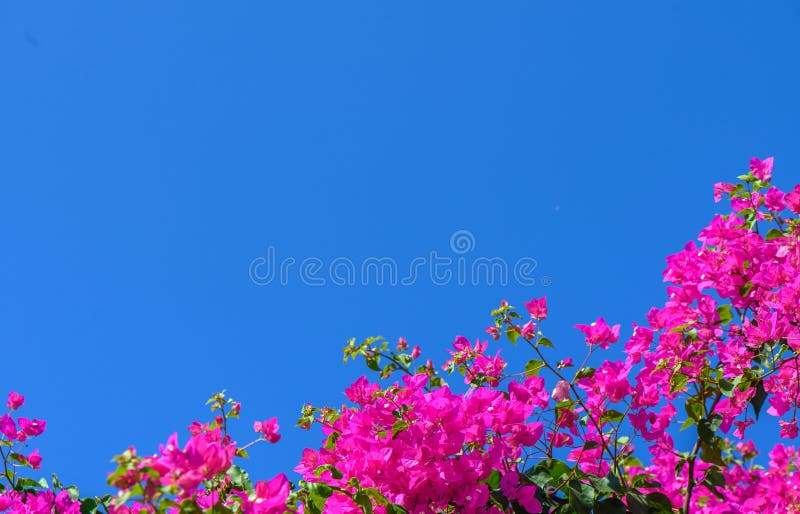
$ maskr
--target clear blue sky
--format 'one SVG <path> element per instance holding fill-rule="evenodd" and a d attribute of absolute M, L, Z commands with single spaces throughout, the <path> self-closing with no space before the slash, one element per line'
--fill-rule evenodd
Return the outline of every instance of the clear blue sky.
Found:
<path fill-rule="evenodd" d="M 405 336 L 440 363 L 455 335 L 479 336 L 502 297 L 516 304 L 546 293 L 553 313 L 545 328 L 563 356 L 580 353 L 582 337 L 570 326 L 599 317 L 622 324 L 625 339 L 651 305 L 663 303 L 663 259 L 693 237 L 715 212 L 711 185 L 745 171 L 749 157 L 776 155 L 775 181 L 784 187 L 800 180 L 800 40 L 797 2 L 522 2 L 152 2 L 0 2 L 0 228 L 0 347 L 3 353 L 0 395 L 13 388 L 27 395 L 26 414 L 47 419 L 49 431 L 36 442 L 44 457 L 43 475 L 55 470 L 88 493 L 102 493 L 110 458 L 131 444 L 149 454 L 173 432 L 206 415 L 204 399 L 224 387 L 245 404 L 236 439 L 246 441 L 253 420 L 278 416 L 285 435 L 279 445 L 255 448 L 250 468 L 262 479 L 294 466 L 304 446 L 318 446 L 320 434 L 291 429 L 303 402 L 340 405 L 344 387 L 363 372 L 358 366 L 341 364 L 341 346 L 349 336 Z M 463 257 L 535 258 L 534 285 L 438 284 L 423 276 L 410 285 L 309 286 L 291 273 L 286 284 L 255 285 L 249 275 L 250 264 L 273 247 L 278 259 L 315 257 L 327 265 L 340 257 L 357 264 L 370 257 L 391 257 L 403 269 L 431 252 L 454 258 L 449 238 L 457 230 L 469 230 L 476 246 Z M 516 363 L 525 362 L 524 352 L 503 351 Z"/>

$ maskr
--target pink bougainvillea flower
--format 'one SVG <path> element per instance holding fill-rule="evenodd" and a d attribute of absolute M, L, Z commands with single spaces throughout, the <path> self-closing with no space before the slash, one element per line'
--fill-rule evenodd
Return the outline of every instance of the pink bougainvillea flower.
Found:
<path fill-rule="evenodd" d="M 501 491 L 505 496 L 510 498 L 515 496 L 516 488 L 519 483 L 519 474 L 515 471 L 510 471 L 502 476 L 500 483 L 500 487 Z"/>
<path fill-rule="evenodd" d="M 738 427 L 734 431 L 734 435 L 740 439 L 744 439 L 745 433 L 746 428 L 754 424 L 756 422 L 751 419 L 750 420 L 736 421 L 734 422 L 734 426 Z"/>
<path fill-rule="evenodd" d="M 782 211 L 785 207 L 784 198 L 785 194 L 777 188 L 773 187 L 766 193 L 765 198 L 765 205 L 769 210 L 774 211 Z"/>
<path fill-rule="evenodd" d="M 714 184 L 714 198 L 715 202 L 721 201 L 723 193 L 729 193 L 735 190 L 735 185 L 726 183 L 719 182 Z"/>
<path fill-rule="evenodd" d="M 33 469 L 39 469 L 42 461 L 42 457 L 39 454 L 38 448 L 27 456 L 27 459 Z"/>
<path fill-rule="evenodd" d="M 762 161 L 754 156 L 750 161 L 750 169 L 755 177 L 763 181 L 767 182 L 771 180 L 774 157 L 769 157 Z"/>
<path fill-rule="evenodd" d="M 795 185 L 794 189 L 783 197 L 786 205 L 790 210 L 796 214 L 800 214 L 800 185 Z"/>
<path fill-rule="evenodd" d="M 183 450 L 178 447 L 177 433 L 173 433 L 168 440 L 166 445 L 160 445 L 159 454 L 151 461 L 150 465 L 160 476 L 161 484 L 166 485 L 176 485 L 182 489 L 182 494 L 188 495 L 194 492 L 202 482 L 228 470 L 231 466 L 236 450 L 236 444 L 226 442 L 229 438 L 223 437 L 220 428 L 205 431 L 189 439 Z"/>
<path fill-rule="evenodd" d="M 599 345 L 603 349 L 608 349 L 610 344 L 616 342 L 619 338 L 620 325 L 618 324 L 611 327 L 604 320 L 601 316 L 597 321 L 589 325 L 581 324 L 573 326 L 583 332 L 586 337 L 586 343 L 590 345 Z"/>
<path fill-rule="evenodd" d="M 630 365 L 623 361 L 605 361 L 595 372 L 592 377 L 586 377 L 578 379 L 578 385 L 588 392 L 590 391 L 596 395 L 595 401 L 602 401 L 619 402 L 631 392 L 631 387 L 627 379 L 627 376 L 630 370 Z"/>
<path fill-rule="evenodd" d="M 533 319 L 542 320 L 546 319 L 548 312 L 546 301 L 546 296 L 538 299 L 535 298 L 530 301 L 525 303 L 525 305 L 530 314 Z"/>
<path fill-rule="evenodd" d="M 665 430 L 669 428 L 672 418 L 676 415 L 677 411 L 672 404 L 669 403 L 657 413 L 643 409 L 628 414 L 630 420 L 633 427 L 640 432 L 643 438 L 647 441 L 653 441 L 663 436 Z"/>
<path fill-rule="evenodd" d="M 798 435 L 798 426 L 797 421 L 793 421 L 787 422 L 783 420 L 779 420 L 780 430 L 780 437 L 782 438 L 795 439 Z"/>
<path fill-rule="evenodd" d="M 564 380 L 560 380 L 556 385 L 553 391 L 552 396 L 553 399 L 558 402 L 570 399 L 570 384 Z"/>
<path fill-rule="evenodd" d="M 361 376 L 345 390 L 345 395 L 353 402 L 363 406 L 370 404 L 373 400 L 373 395 L 381 388 L 376 384 L 371 384 L 365 376 Z"/>
<path fill-rule="evenodd" d="M 40 435 L 43 433 L 46 427 L 46 421 L 36 419 L 30 420 L 27 418 L 21 417 L 17 419 L 21 431 L 24 431 L 25 434 L 32 437 Z"/>
<path fill-rule="evenodd" d="M 276 443 L 282 436 L 278 433 L 279 427 L 276 416 L 266 421 L 256 421 L 253 426 L 254 430 L 255 431 L 262 434 L 265 439 L 272 443 Z"/>
<path fill-rule="evenodd" d="M 569 357 L 562 360 L 558 361 L 557 365 L 558 369 L 562 369 L 564 368 L 573 366 L 573 358 Z"/>
<path fill-rule="evenodd" d="M 398 341 L 396 347 L 397 351 L 404 351 L 408 348 L 408 344 L 406 338 L 402 337 L 398 337 Z"/>
<path fill-rule="evenodd" d="M 191 435 L 197 435 L 204 431 L 208 429 L 208 424 L 201 424 L 199 421 L 195 420 L 187 428 Z"/>
<path fill-rule="evenodd" d="M 256 508 L 252 511 L 262 514 L 282 514 L 288 510 L 286 507 L 286 501 L 291 489 L 291 485 L 285 474 L 281 473 L 269 481 L 260 481 L 255 484 Z"/>
<path fill-rule="evenodd" d="M 649 328 L 633 323 L 633 335 L 628 341 L 625 346 L 625 351 L 627 355 L 627 359 L 630 363 L 637 364 L 642 360 L 642 356 L 648 351 L 654 340 L 654 332 Z"/>
<path fill-rule="evenodd" d="M 15 440 L 17 436 L 16 426 L 12 418 L 6 413 L 0 420 L 0 432 L 4 435 L 10 440 Z"/>
<path fill-rule="evenodd" d="M 536 486 L 519 486 L 520 480 L 518 473 L 515 470 L 507 473 L 501 478 L 500 485 L 501 490 L 506 497 L 512 501 L 516 501 L 528 512 L 533 514 L 542 512 L 542 504 L 535 498 L 536 490 Z"/>
<path fill-rule="evenodd" d="M 551 433 L 548 433 L 548 439 L 554 447 L 559 448 L 564 446 L 574 444 L 574 439 L 569 434 L 562 432 Z"/>
<path fill-rule="evenodd" d="M 529 513 L 534 514 L 542 512 L 542 504 L 535 498 L 536 490 L 536 486 L 522 486 L 517 493 L 517 502 Z"/>
<path fill-rule="evenodd" d="M 19 409 L 24 403 L 24 396 L 16 392 L 11 391 L 8 396 L 7 405 L 9 409 L 14 410 Z"/>
<path fill-rule="evenodd" d="M 536 323 L 531 320 L 522 326 L 520 334 L 523 338 L 527 339 L 531 339 L 535 337 L 536 331 Z"/>
<path fill-rule="evenodd" d="M 495 388 L 499 383 L 500 378 L 503 370 L 506 366 L 506 362 L 499 356 L 499 349 L 497 353 L 494 357 L 488 357 L 482 354 L 477 355 L 474 359 L 472 365 L 469 369 L 469 373 L 465 374 L 465 383 L 470 384 L 477 377 L 483 377 L 488 385 Z"/>

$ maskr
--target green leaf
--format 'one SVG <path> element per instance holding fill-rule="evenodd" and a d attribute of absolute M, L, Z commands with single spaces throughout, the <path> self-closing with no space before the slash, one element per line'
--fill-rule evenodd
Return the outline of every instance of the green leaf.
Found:
<path fill-rule="evenodd" d="M 360 507 L 365 514 L 373 514 L 373 508 L 370 500 L 366 493 L 362 490 L 357 492 L 353 497 L 353 501 Z"/>
<path fill-rule="evenodd" d="M 646 496 L 637 491 L 631 491 L 626 494 L 627 505 L 631 514 L 649 514 L 648 502 Z"/>
<path fill-rule="evenodd" d="M 325 503 L 327 499 L 316 496 L 309 496 L 307 501 L 305 503 L 305 507 L 304 512 L 306 511 L 310 514 L 321 514 Z"/>
<path fill-rule="evenodd" d="M 443 378 L 438 376 L 431 377 L 430 384 L 431 388 L 440 387 L 446 384 Z"/>
<path fill-rule="evenodd" d="M 626 514 L 627 510 L 625 505 L 622 501 L 617 498 L 609 498 L 598 503 L 595 510 L 596 514 Z"/>
<path fill-rule="evenodd" d="M 24 454 L 16 453 L 11 453 L 8 458 L 11 461 L 17 464 L 23 465 L 27 465 L 28 463 L 27 459 Z"/>
<path fill-rule="evenodd" d="M 655 514 L 667 513 L 672 514 L 674 510 L 672 503 L 666 495 L 660 492 L 650 492 L 646 497 L 649 512 Z"/>
<path fill-rule="evenodd" d="M 587 366 L 581 368 L 576 372 L 575 379 L 588 378 L 594 377 L 595 370 L 594 368 Z"/>
<path fill-rule="evenodd" d="M 221 503 L 215 503 L 212 508 L 211 511 L 212 514 L 234 514 L 234 511 L 230 508 L 226 506 Z"/>
<path fill-rule="evenodd" d="M 379 357 L 375 356 L 364 359 L 369 369 L 380 372 L 381 370 L 380 366 L 379 365 Z"/>
<path fill-rule="evenodd" d="M 500 472 L 495 469 L 490 474 L 485 480 L 480 481 L 480 483 L 484 483 L 488 486 L 490 490 L 495 490 L 499 489 L 502 476 Z"/>
<path fill-rule="evenodd" d="M 242 468 L 235 465 L 230 467 L 227 473 L 231 480 L 231 484 L 235 486 L 240 488 L 245 489 L 249 488 L 251 484 L 248 473 Z"/>
<path fill-rule="evenodd" d="M 708 444 L 712 443 L 717 431 L 722 423 L 722 417 L 718 414 L 713 414 L 707 418 L 703 419 L 698 422 L 698 427 L 697 429 L 699 438 L 704 442 Z"/>
<path fill-rule="evenodd" d="M 556 459 L 545 459 L 524 472 L 524 476 L 531 480 L 535 484 L 545 489 L 554 482 L 563 482 L 563 478 L 570 473 L 571 469 L 566 463 Z"/>
<path fill-rule="evenodd" d="M 144 490 L 141 484 L 136 484 L 131 488 L 126 490 L 120 495 L 116 497 L 119 503 L 123 503 L 127 502 L 130 498 L 138 496 L 143 494 Z"/>
<path fill-rule="evenodd" d="M 677 326 L 678 327 L 673 327 L 670 331 L 670 333 L 678 333 L 683 332 L 690 327 L 696 323 L 696 321 L 692 320 L 683 325 Z"/>
<path fill-rule="evenodd" d="M 393 424 L 392 429 L 392 439 L 394 439 L 398 433 L 405 429 L 409 426 L 407 422 L 403 420 L 399 420 Z"/>
<path fill-rule="evenodd" d="M 363 493 L 365 494 L 379 505 L 387 505 L 390 503 L 386 497 L 377 489 L 373 487 L 369 487 L 362 490 Z"/>
<path fill-rule="evenodd" d="M 775 228 L 771 228 L 767 233 L 765 237 L 767 241 L 771 240 L 785 237 L 782 231 L 779 230 Z"/>
<path fill-rule="evenodd" d="M 602 494 L 621 493 L 623 490 L 622 485 L 617 476 L 613 472 L 609 472 L 605 477 L 601 478 L 590 475 L 589 480 L 592 485 L 597 492 Z"/>
<path fill-rule="evenodd" d="M 537 344 L 539 346 L 550 347 L 554 347 L 554 346 L 550 339 L 546 337 L 542 337 L 538 339 Z"/>
<path fill-rule="evenodd" d="M 733 382 L 723 378 L 724 379 L 720 379 L 718 385 L 722 394 L 728 397 L 733 397 L 735 386 Z"/>
<path fill-rule="evenodd" d="M 544 362 L 536 359 L 531 359 L 526 363 L 525 368 L 525 373 L 528 377 L 537 375 L 541 369 L 545 364 Z"/>
<path fill-rule="evenodd" d="M 509 340 L 514 344 L 516 344 L 516 342 L 519 336 L 519 332 L 512 326 L 508 326 L 505 332 L 505 333 Z"/>
<path fill-rule="evenodd" d="M 685 405 L 685 409 L 687 414 L 691 420 L 698 421 L 703 417 L 705 409 L 704 405 L 700 399 L 694 396 L 687 398 Z"/>
<path fill-rule="evenodd" d="M 756 391 L 753 397 L 749 401 L 753 408 L 756 419 L 758 419 L 763 404 L 767 397 L 767 394 L 764 388 L 762 380 L 759 380 L 756 386 Z"/>
<path fill-rule="evenodd" d="M 191 499 L 187 499 L 180 503 L 179 510 L 180 514 L 202 514 L 203 510 L 199 507 L 195 501 Z"/>
<path fill-rule="evenodd" d="M 575 479 L 569 481 L 568 488 L 570 506 L 579 514 L 590 514 L 594 503 L 595 495 L 595 491 L 590 485 Z"/>
<path fill-rule="evenodd" d="M 711 443 L 701 442 L 700 453 L 700 457 L 704 462 L 716 464 L 723 466 L 727 465 L 723 459 L 720 447 L 722 441 L 719 437 L 715 437 Z"/>
<path fill-rule="evenodd" d="M 97 512 L 98 506 L 98 502 L 93 498 L 87 498 L 82 500 L 80 504 L 80 510 L 81 514 L 93 514 Z"/>
<path fill-rule="evenodd" d="M 387 378 L 393 374 L 391 373 L 397 369 L 397 367 L 394 363 L 389 363 L 380 371 L 380 375 L 379 375 L 381 379 Z"/>
<path fill-rule="evenodd" d="M 689 378 L 687 375 L 677 372 L 679 373 L 674 373 L 670 379 L 670 392 L 675 393 L 681 391 L 685 388 Z"/>
<path fill-rule="evenodd" d="M 333 431 L 328 437 L 323 447 L 328 450 L 332 450 L 335 448 L 336 442 L 339 438 L 341 436 L 341 432 Z"/>
<path fill-rule="evenodd" d="M 716 310 L 720 318 L 720 324 L 727 325 L 733 318 L 733 314 L 731 310 L 731 304 L 724 304 L 718 306 Z"/>
<path fill-rule="evenodd" d="M 411 355 L 406 353 L 401 353 L 396 356 L 396 359 L 401 363 L 407 368 L 408 368 L 412 361 Z"/>
<path fill-rule="evenodd" d="M 661 484 L 653 480 L 652 481 L 652 476 L 646 475 L 637 475 L 632 478 L 632 483 L 631 485 L 635 488 L 643 488 L 641 487 L 650 488 L 660 488 Z M 627 462 L 626 465 L 631 466 Z"/>
<path fill-rule="evenodd" d="M 724 476 L 718 467 L 712 466 L 706 470 L 705 475 L 705 479 L 710 485 L 721 487 L 725 485 L 725 480 Z"/>
<path fill-rule="evenodd" d="M 333 478 L 338 480 L 342 478 L 343 476 L 342 472 L 335 467 L 331 464 L 324 464 L 319 466 L 314 470 L 313 474 L 318 477 L 322 475 L 322 473 L 326 471 L 330 471 Z"/>
<path fill-rule="evenodd" d="M 37 481 L 33 479 L 25 477 L 22 477 L 17 480 L 17 486 L 24 488 L 41 488 L 41 484 Z"/>
<path fill-rule="evenodd" d="M 621 422 L 624 418 L 624 414 L 621 412 L 611 409 L 613 410 L 608 410 L 603 413 L 600 418 L 600 424 L 608 422 Z"/>
<path fill-rule="evenodd" d="M 329 498 L 333 493 L 333 489 L 327 484 L 319 482 L 306 482 L 305 488 L 312 494 L 319 496 L 323 498 Z"/>

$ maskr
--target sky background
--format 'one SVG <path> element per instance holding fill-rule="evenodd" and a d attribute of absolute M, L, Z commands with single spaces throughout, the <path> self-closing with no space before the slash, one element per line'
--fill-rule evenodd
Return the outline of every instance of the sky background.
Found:
<path fill-rule="evenodd" d="M 455 335 L 482 336 L 491 310 L 504 298 L 517 305 L 546 294 L 552 314 L 543 328 L 557 346 L 552 358 L 583 355 L 582 335 L 570 327 L 602 317 L 623 325 L 623 340 L 651 306 L 664 303 L 663 259 L 694 237 L 720 207 L 712 202 L 712 184 L 745 172 L 750 156 L 775 156 L 775 182 L 786 189 L 800 180 L 799 7 L 796 2 L 455 2 L 153 2 L 0 2 L 0 352 L 0 396 L 14 389 L 28 396 L 22 415 L 47 419 L 48 431 L 33 444 L 45 456 L 41 476 L 55 471 L 88 494 L 103 493 L 111 457 L 131 444 L 147 455 L 195 419 L 207 419 L 204 401 L 222 387 L 244 404 L 235 439 L 247 442 L 253 420 L 279 417 L 282 442 L 253 448 L 248 467 L 257 479 L 293 469 L 304 446 L 318 447 L 322 434 L 292 428 L 303 403 L 341 405 L 344 388 L 365 371 L 358 365 L 341 363 L 341 348 L 348 337 L 403 336 L 440 363 Z M 511 265 L 521 258 L 535 259 L 534 284 L 437 284 L 423 274 L 411 285 L 310 286 L 293 273 L 285 283 L 255 284 L 249 266 L 274 247 L 277 259 L 348 259 L 357 265 L 370 257 L 390 257 L 404 271 L 417 256 L 501 257 Z M 473 248 L 455 255 L 449 240 L 457 230 L 470 231 Z M 504 348 L 502 353 L 518 366 L 530 357 L 523 349 Z"/>

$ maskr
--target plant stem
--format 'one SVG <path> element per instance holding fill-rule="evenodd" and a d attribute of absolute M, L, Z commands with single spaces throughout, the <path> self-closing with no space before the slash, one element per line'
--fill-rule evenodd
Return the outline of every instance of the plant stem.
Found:
<path fill-rule="evenodd" d="M 693 477 L 695 460 L 700 449 L 701 441 L 699 437 L 698 438 L 687 461 L 688 463 L 688 474 L 687 489 L 683 509 L 683 514 L 689 514 L 690 510 L 691 497 L 694 486 L 694 479 Z"/>

